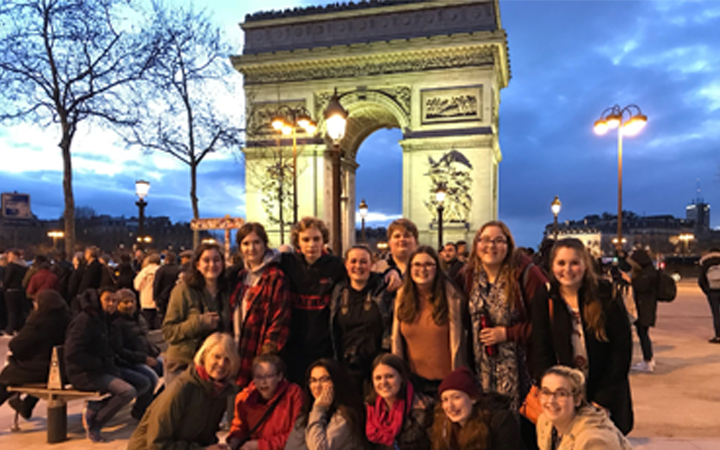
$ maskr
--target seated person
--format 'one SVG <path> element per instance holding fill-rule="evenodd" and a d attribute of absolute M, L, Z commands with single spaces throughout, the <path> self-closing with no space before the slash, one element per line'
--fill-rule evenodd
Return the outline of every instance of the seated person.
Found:
<path fill-rule="evenodd" d="M 585 377 L 580 370 L 564 366 L 554 366 L 547 370 L 541 381 L 540 399 L 542 410 L 537 423 L 537 441 L 540 450 L 564 450 L 568 449 L 581 450 L 599 449 L 608 450 L 628 450 L 632 448 L 628 441 L 610 419 L 605 411 L 587 402 L 585 395 Z"/>
<path fill-rule="evenodd" d="M 439 387 L 440 402 L 436 408 L 435 418 L 431 432 L 432 450 L 456 450 L 475 449 L 498 450 L 517 450 L 521 449 L 519 423 L 509 408 L 509 399 L 494 393 L 483 395 L 473 374 L 465 366 L 455 370 L 445 377 Z"/>
<path fill-rule="evenodd" d="M 300 412 L 302 405 L 302 389 L 297 385 L 284 379 L 285 365 L 277 355 L 266 354 L 255 357 L 252 366 L 252 382 L 236 398 L 234 419 L 227 440 L 232 450 L 281 450 L 285 448 L 286 442 Z"/>
<path fill-rule="evenodd" d="M 219 444 L 217 436 L 220 422 L 227 407 L 228 398 L 234 394 L 233 382 L 239 367 L 239 359 L 237 347 L 232 337 L 227 334 L 216 332 L 207 337 L 194 357 L 193 363 L 170 384 L 166 388 L 150 406 L 129 440 L 127 450 L 167 449 L 193 449 L 222 450 L 228 447 L 224 444 Z"/>
<path fill-rule="evenodd" d="M 88 401 L 83 412 L 83 423 L 88 439 L 94 442 L 104 442 L 100 432 L 103 426 L 123 407 L 137 397 L 137 391 L 132 385 L 122 379 L 120 372 L 114 362 L 114 353 L 109 339 L 110 329 L 109 321 L 117 308 L 117 299 L 111 291 L 104 291 L 98 296 L 96 289 L 86 289 L 78 298 L 78 304 L 81 310 L 68 327 L 65 343 L 65 361 L 67 376 L 75 389 L 87 391 L 97 391 L 111 394 L 101 401 Z"/>
<path fill-rule="evenodd" d="M 17 394 L 11 398 L 12 394 L 7 391 L 7 387 L 29 383 L 47 383 L 52 350 L 54 346 L 63 345 L 65 338 L 65 332 L 70 321 L 70 314 L 66 303 L 57 291 L 51 290 L 44 290 L 37 293 L 33 302 L 33 309 L 20 332 L 8 343 L 11 354 L 7 364 L 0 374 L 0 406 L 10 397 L 10 405 L 22 416 L 26 419 L 30 418 L 34 407 L 38 399 L 28 395 L 22 402 Z"/>

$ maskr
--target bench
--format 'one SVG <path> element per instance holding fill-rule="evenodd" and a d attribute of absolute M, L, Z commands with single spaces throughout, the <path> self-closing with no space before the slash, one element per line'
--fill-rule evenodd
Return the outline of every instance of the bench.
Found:
<path fill-rule="evenodd" d="M 103 393 L 98 392 L 73 390 L 71 385 L 64 382 L 62 375 L 65 371 L 62 371 L 63 360 L 62 356 L 63 346 L 55 346 L 52 352 L 50 368 L 47 384 L 39 383 L 8 387 L 8 392 L 30 395 L 47 400 L 47 443 L 52 444 L 67 440 L 67 402 L 71 400 L 88 399 L 103 397 Z M 20 431 L 19 424 L 19 412 L 16 412 L 11 430 L 15 432 Z"/>

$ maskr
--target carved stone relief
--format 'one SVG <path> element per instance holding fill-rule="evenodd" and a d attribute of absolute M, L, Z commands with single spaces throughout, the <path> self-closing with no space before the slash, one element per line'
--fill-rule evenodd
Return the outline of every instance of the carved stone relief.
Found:
<path fill-rule="evenodd" d="M 425 174 L 429 179 L 429 185 L 428 199 L 424 202 L 426 207 L 434 219 L 437 220 L 437 210 L 438 204 L 434 193 L 443 185 L 446 189 L 446 197 L 443 204 L 444 208 L 443 221 L 450 223 L 464 223 L 468 222 L 470 212 L 472 208 L 473 199 L 470 193 L 472 186 L 472 166 L 468 159 L 460 152 L 455 149 L 442 156 L 440 160 L 435 161 L 430 156 L 428 161 L 429 171 Z"/>
<path fill-rule="evenodd" d="M 482 120 L 482 86 L 473 86 L 459 88 L 424 90 L 421 93 L 422 111 L 422 122 L 425 124 L 443 122 L 454 122 L 470 120 Z"/>
<path fill-rule="evenodd" d="M 287 106 L 296 110 L 306 106 L 305 100 L 291 100 L 280 102 L 264 102 L 254 103 L 249 106 L 249 111 L 247 123 L 247 133 L 249 137 L 272 134 L 276 134 L 271 125 L 272 120 L 281 106 Z"/>

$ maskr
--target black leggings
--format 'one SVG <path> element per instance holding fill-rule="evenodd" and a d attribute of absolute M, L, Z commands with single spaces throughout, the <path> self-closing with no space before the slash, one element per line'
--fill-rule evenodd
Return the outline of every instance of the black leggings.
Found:
<path fill-rule="evenodd" d="M 649 361 L 653 359 L 653 352 L 652 343 L 649 336 L 649 326 L 640 325 L 638 322 L 635 323 L 637 334 L 639 338 L 644 361 Z"/>

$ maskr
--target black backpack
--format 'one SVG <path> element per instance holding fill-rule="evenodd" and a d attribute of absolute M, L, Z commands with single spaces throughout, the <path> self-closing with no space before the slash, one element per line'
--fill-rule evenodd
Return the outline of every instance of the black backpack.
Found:
<path fill-rule="evenodd" d="M 672 276 L 667 273 L 663 270 L 658 270 L 657 292 L 656 299 L 661 302 L 671 302 L 676 298 L 677 290 L 675 281 Z"/>

